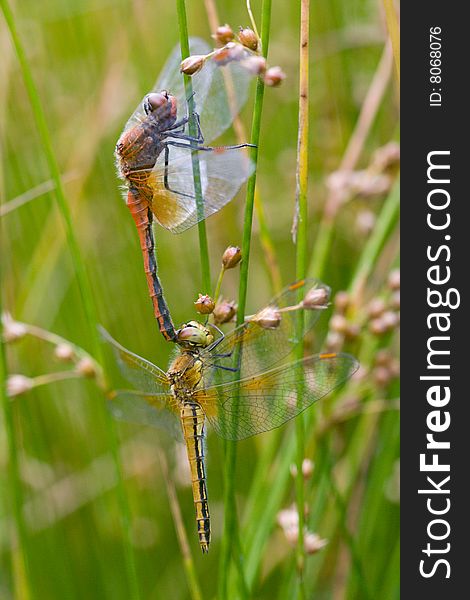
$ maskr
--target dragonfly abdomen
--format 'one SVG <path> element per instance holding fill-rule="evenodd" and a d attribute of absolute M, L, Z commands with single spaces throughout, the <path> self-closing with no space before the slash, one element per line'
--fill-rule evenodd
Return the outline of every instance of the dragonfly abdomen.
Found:
<path fill-rule="evenodd" d="M 159 330 L 167 341 L 175 341 L 176 334 L 169 310 L 163 295 L 163 291 L 157 273 L 157 264 L 154 249 L 155 245 L 152 228 L 152 223 L 153 217 L 149 203 L 138 190 L 130 188 L 128 192 L 127 204 L 137 227 L 140 243 L 144 261 L 144 267 L 149 293 L 153 304 L 154 314 L 159 326 Z"/>
<path fill-rule="evenodd" d="M 211 531 L 210 530 L 210 519 L 207 492 L 204 458 L 204 425 L 205 415 L 198 403 L 188 402 L 183 404 L 181 411 L 181 420 L 191 473 L 193 495 L 196 512 L 196 519 L 200 545 L 203 553 L 207 553 L 209 548 Z"/>

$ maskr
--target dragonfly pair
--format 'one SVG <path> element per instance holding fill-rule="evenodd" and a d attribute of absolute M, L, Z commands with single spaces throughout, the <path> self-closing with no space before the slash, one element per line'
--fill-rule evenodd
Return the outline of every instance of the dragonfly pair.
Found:
<path fill-rule="evenodd" d="M 160 329 L 165 338 L 177 344 L 180 351 L 166 372 L 123 347 L 103 330 L 103 336 L 113 349 L 123 374 L 137 389 L 116 391 L 111 394 L 110 407 L 116 418 L 170 428 L 184 438 L 190 466 L 199 540 L 202 551 L 207 553 L 210 542 L 210 525 L 203 443 L 207 419 L 221 438 L 239 440 L 280 426 L 343 383 L 358 367 L 357 360 L 346 354 L 319 354 L 285 364 L 283 360 L 299 345 L 329 301 L 330 289 L 316 280 L 304 280 L 288 286 L 264 308 L 226 336 L 216 326 L 190 321 L 175 329 L 158 279 L 152 228 L 153 215 L 160 224 L 174 232 L 180 232 L 217 211 L 231 199 L 253 170 L 243 150 L 246 144 L 216 148 L 202 145 L 208 140 L 214 139 L 228 127 L 246 95 L 250 76 L 239 64 L 228 64 L 225 76 L 216 64 L 208 64 L 193 80 L 200 114 L 193 115 L 198 130 L 196 137 L 185 133 L 189 115 L 178 119 L 177 109 L 185 105 L 184 85 L 179 70 L 179 53 L 175 51 L 151 94 L 147 95 L 128 123 L 117 145 L 118 168 L 127 185 L 127 203 L 138 229 L 149 290 Z M 193 155 L 198 157 L 201 187 L 194 184 Z M 196 40 L 191 47 L 194 54 L 205 54 L 209 49 Z M 303 335 L 298 337 L 298 319 L 303 321 Z"/>

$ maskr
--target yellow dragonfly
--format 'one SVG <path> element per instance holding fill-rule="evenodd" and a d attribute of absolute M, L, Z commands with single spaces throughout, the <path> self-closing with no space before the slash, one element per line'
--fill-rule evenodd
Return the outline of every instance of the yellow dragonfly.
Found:
<path fill-rule="evenodd" d="M 138 389 L 111 392 L 110 406 L 115 418 L 157 426 L 177 426 L 183 434 L 191 472 L 199 542 L 203 553 L 208 552 L 211 533 L 204 456 L 204 441 L 206 419 L 220 437 L 230 440 L 240 440 L 281 426 L 346 381 L 359 367 L 354 356 L 342 353 L 319 354 L 288 362 L 284 361 L 312 327 L 322 310 L 327 307 L 330 294 L 328 286 L 316 280 L 302 280 L 288 286 L 264 308 L 226 335 L 213 325 L 193 321 L 183 324 L 177 332 L 176 341 L 180 351 L 166 372 L 150 362 L 126 349 L 103 330 L 103 337 L 113 349 L 122 373 Z M 296 336 L 298 320 L 303 317 L 303 336 Z"/>

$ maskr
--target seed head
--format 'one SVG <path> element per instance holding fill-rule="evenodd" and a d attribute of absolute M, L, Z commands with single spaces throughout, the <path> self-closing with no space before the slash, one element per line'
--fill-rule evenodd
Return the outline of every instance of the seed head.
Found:
<path fill-rule="evenodd" d="M 213 55 L 213 59 L 218 66 L 224 66 L 230 62 L 242 60 L 246 55 L 246 51 L 243 46 L 239 43 L 235 42 L 229 42 L 222 48 L 216 51 Z"/>
<path fill-rule="evenodd" d="M 344 313 L 348 307 L 350 302 L 350 297 L 348 292 L 346 291 L 340 291 L 336 293 L 334 301 L 335 306 L 336 310 L 340 313 Z"/>
<path fill-rule="evenodd" d="M 206 59 L 206 55 L 193 55 L 186 58 L 181 62 L 180 67 L 180 72 L 191 76 L 200 71 L 202 68 Z"/>
<path fill-rule="evenodd" d="M 223 324 L 229 322 L 235 315 L 237 310 L 237 306 L 235 302 L 231 301 L 231 302 L 222 299 L 216 303 L 213 313 L 214 323 L 217 325 Z"/>
<path fill-rule="evenodd" d="M 399 164 L 400 160 L 400 146 L 395 142 L 391 142 L 380 148 L 375 151 L 371 165 L 373 168 L 379 171 L 384 171 L 394 167 Z"/>
<path fill-rule="evenodd" d="M 339 314 L 332 315 L 330 322 L 330 327 L 332 331 L 342 334 L 346 333 L 348 329 L 348 323 L 345 317 Z"/>
<path fill-rule="evenodd" d="M 389 367 L 390 363 L 392 359 L 392 356 L 389 350 L 383 348 L 378 350 L 375 356 L 375 364 L 380 366 Z"/>
<path fill-rule="evenodd" d="M 313 472 L 314 468 L 314 464 L 312 460 L 307 458 L 305 458 L 302 463 L 302 474 L 305 479 L 309 479 L 311 476 Z"/>
<path fill-rule="evenodd" d="M 8 396 L 12 397 L 20 395 L 30 390 L 34 387 L 34 381 L 30 378 L 20 374 L 13 374 L 8 377 L 6 385 L 7 391 Z"/>
<path fill-rule="evenodd" d="M 2 314 L 3 336 L 5 342 L 7 343 L 15 341 L 20 339 L 26 335 L 27 331 L 26 326 L 23 324 L 14 320 L 9 313 L 6 312 Z"/>
<path fill-rule="evenodd" d="M 273 87 L 277 87 L 286 77 L 286 75 L 279 66 L 270 67 L 266 72 L 264 76 L 264 82 L 266 86 Z"/>
<path fill-rule="evenodd" d="M 397 327 L 399 323 L 399 317 L 398 313 L 391 311 L 387 311 L 382 315 L 381 319 L 383 323 L 387 330 L 391 330 Z"/>
<path fill-rule="evenodd" d="M 73 361 L 75 357 L 75 353 L 73 347 L 69 344 L 63 343 L 57 345 L 54 351 L 54 354 L 57 359 L 64 362 L 69 362 Z"/>
<path fill-rule="evenodd" d="M 373 229 L 376 223 L 376 216 L 374 212 L 370 210 L 363 210 L 358 213 L 356 220 L 356 227 L 360 233 L 366 235 L 370 233 Z"/>
<path fill-rule="evenodd" d="M 389 286 L 391 290 L 400 290 L 400 270 L 396 269 L 394 269 L 394 270 L 390 272 L 388 279 L 388 286 Z"/>
<path fill-rule="evenodd" d="M 359 336 L 361 329 L 359 324 L 355 323 L 347 323 L 347 325 L 345 333 L 345 337 L 346 337 L 351 340 L 355 339 Z"/>
<path fill-rule="evenodd" d="M 385 386 L 389 384 L 391 379 L 391 375 L 390 371 L 387 367 L 379 366 L 374 369 L 373 373 L 375 382 L 380 386 Z"/>
<path fill-rule="evenodd" d="M 218 27 L 212 37 L 214 39 L 222 46 L 226 44 L 234 39 L 234 34 L 229 24 L 225 24 Z"/>
<path fill-rule="evenodd" d="M 304 548 L 306 553 L 311 555 L 316 553 L 324 547 L 328 542 L 328 540 L 320 538 L 318 534 L 311 532 L 307 531 L 304 535 Z"/>
<path fill-rule="evenodd" d="M 213 299 L 209 295 L 205 295 L 199 294 L 198 299 L 194 303 L 196 310 L 199 314 L 211 314 L 215 308 L 215 304 Z"/>
<path fill-rule="evenodd" d="M 241 26 L 238 34 L 238 38 L 242 45 L 251 50 L 255 52 L 258 48 L 259 42 L 258 38 L 253 30 L 249 28 L 243 28 Z"/>
<path fill-rule="evenodd" d="M 236 246 L 229 246 L 225 251 L 222 257 L 222 264 L 225 269 L 229 269 L 233 268 L 238 265 L 241 260 L 242 256 L 240 247 Z"/>
<path fill-rule="evenodd" d="M 82 376 L 88 378 L 95 378 L 97 374 L 96 366 L 93 360 L 88 357 L 84 357 L 77 363 L 76 368 L 77 373 Z"/>
<path fill-rule="evenodd" d="M 335 331 L 330 330 L 327 335 L 326 342 L 325 344 L 327 349 L 332 352 L 338 352 L 341 348 L 343 344 L 344 340 L 343 335 Z"/>
<path fill-rule="evenodd" d="M 371 333 L 378 336 L 382 335 L 387 332 L 387 327 L 383 322 L 381 318 L 373 318 L 369 323 L 369 329 Z"/>
<path fill-rule="evenodd" d="M 306 294 L 302 302 L 302 307 L 305 309 L 323 309 L 327 308 L 329 297 L 329 293 L 327 289 L 320 287 L 318 288 L 311 288 Z"/>
<path fill-rule="evenodd" d="M 268 306 L 259 312 L 251 319 L 264 329 L 275 329 L 280 326 L 282 316 L 278 309 L 274 307 Z"/>
<path fill-rule="evenodd" d="M 400 310 L 400 292 L 401 291 L 397 290 L 392 294 L 392 296 L 390 300 L 390 305 L 392 309 L 396 310 Z"/>
<path fill-rule="evenodd" d="M 284 531 L 289 528 L 298 527 L 299 519 L 297 509 L 296 507 L 291 507 L 286 509 L 281 510 L 277 515 L 277 521 L 279 525 Z"/>
<path fill-rule="evenodd" d="M 384 313 L 386 306 L 385 302 L 382 298 L 376 297 L 369 302 L 367 309 L 368 315 L 373 318 L 380 317 Z"/>
<path fill-rule="evenodd" d="M 254 76 L 258 76 L 264 74 L 266 70 L 266 59 L 261 56 L 251 56 L 241 62 L 241 64 L 248 72 Z"/>

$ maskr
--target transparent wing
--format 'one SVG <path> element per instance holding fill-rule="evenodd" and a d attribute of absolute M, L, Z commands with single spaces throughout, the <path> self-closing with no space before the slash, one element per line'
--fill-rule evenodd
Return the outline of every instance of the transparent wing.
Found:
<path fill-rule="evenodd" d="M 214 386 L 196 393 L 195 398 L 202 406 L 212 426 L 221 437 L 232 440 L 240 440 L 279 427 L 297 415 L 346 381 L 357 369 L 359 365 L 355 358 L 346 354 L 320 354 L 273 369 L 265 373 L 233 383 Z M 302 397 L 298 398 L 297 391 L 303 375 Z"/>
<path fill-rule="evenodd" d="M 116 419 L 133 423 L 147 425 L 163 429 L 169 432 L 176 439 L 182 439 L 181 427 L 177 409 L 173 396 L 170 394 L 146 394 L 138 391 L 124 390 L 119 390 L 112 393 L 112 396 L 108 402 L 109 409 Z"/>
<path fill-rule="evenodd" d="M 312 328 L 323 311 L 319 309 L 285 311 L 284 309 L 295 306 L 314 290 L 325 295 L 324 306 L 328 303 L 330 288 L 320 281 L 313 279 L 305 279 L 292 284 L 287 287 L 264 308 L 248 321 L 225 336 L 219 344 L 202 353 L 204 364 L 202 374 L 205 387 L 212 385 L 246 378 L 271 368 L 288 356 L 297 345 Z M 269 309 L 280 310 L 280 321 L 278 326 L 270 329 L 263 327 L 261 317 Z M 303 315 L 303 335 L 299 338 L 296 332 L 298 319 Z"/>
<path fill-rule="evenodd" d="M 226 149 L 222 148 L 212 151 L 192 151 L 188 148 L 170 147 L 168 162 L 166 168 L 164 153 L 160 155 L 152 172 L 147 181 L 147 186 L 153 190 L 152 209 L 157 220 L 162 226 L 174 233 L 180 233 L 218 211 L 232 199 L 253 171 L 254 166 L 243 149 Z M 197 212 L 196 193 L 193 174 L 193 153 L 198 157 L 203 210 Z"/>
<path fill-rule="evenodd" d="M 131 352 L 114 340 L 104 328 L 100 326 L 99 328 L 102 338 L 111 348 L 115 356 L 122 375 L 132 384 L 142 392 L 150 394 L 168 394 L 169 390 L 169 383 L 166 374 L 161 369 L 145 359 Z"/>
<path fill-rule="evenodd" d="M 231 62 L 224 66 L 219 66 L 214 60 L 209 59 L 201 70 L 191 78 L 196 110 L 200 117 L 201 127 L 206 145 L 221 135 L 230 125 L 246 101 L 250 82 L 254 77 L 238 62 Z M 187 101 L 183 75 L 179 72 L 182 53 L 178 44 L 173 50 L 162 71 L 151 91 L 157 92 L 166 90 L 177 98 L 178 120 L 187 115 Z M 212 51 L 208 44 L 200 38 L 190 38 L 190 55 L 200 54 L 204 55 Z M 145 118 L 145 113 L 141 102 L 127 123 L 124 132 L 128 129 Z"/>

